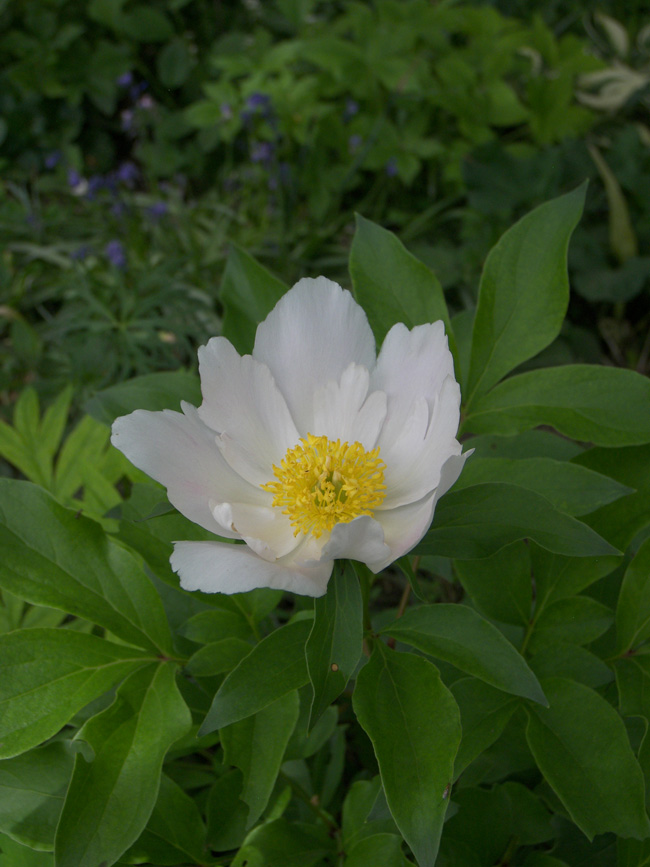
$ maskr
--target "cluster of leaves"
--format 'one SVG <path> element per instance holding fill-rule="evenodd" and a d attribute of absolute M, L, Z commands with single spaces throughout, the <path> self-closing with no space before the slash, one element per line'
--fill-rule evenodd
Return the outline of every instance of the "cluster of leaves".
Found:
<path fill-rule="evenodd" d="M 586 364 L 521 369 L 558 337 L 568 307 L 567 246 L 583 207 L 583 188 L 532 211 L 503 236 L 485 262 L 476 309 L 450 316 L 436 276 L 389 232 L 360 217 L 350 252 L 350 278 L 379 342 L 393 323 L 445 320 L 464 396 L 462 434 L 475 451 L 456 486 L 438 505 L 433 525 L 412 556 L 376 579 L 355 563 L 338 567 L 322 599 L 285 598 L 276 590 L 215 597 L 181 591 L 168 563 L 172 539 L 204 539 L 207 533 L 165 506 L 164 492 L 105 449 L 109 421 L 130 409 L 176 407 L 179 397 L 199 403 L 197 379 L 185 372 L 153 374 L 104 390 L 88 406 L 90 414 L 60 447 L 68 396 L 64 396 L 40 418 L 35 396 L 28 392 L 18 405 L 13 427 L 0 428 L 0 452 L 32 481 L 0 481 L 3 616 L 0 740 L 0 865 L 34 867 L 94 867 L 98 864 L 395 867 L 399 865 L 559 867 L 584 863 L 641 867 L 650 852 L 650 827 L 644 797 L 650 778 L 648 727 L 650 608 L 650 382 L 633 371 Z M 287 287 L 237 247 L 230 255 L 222 287 L 223 332 L 242 352 L 250 349 L 255 327 Z M 114 492 L 109 502 L 96 498 L 97 472 Z M 122 501 L 112 486 L 120 475 L 127 498 Z"/>

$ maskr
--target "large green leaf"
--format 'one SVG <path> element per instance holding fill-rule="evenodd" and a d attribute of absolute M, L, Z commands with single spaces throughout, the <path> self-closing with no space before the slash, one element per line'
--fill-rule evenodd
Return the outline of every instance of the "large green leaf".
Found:
<path fill-rule="evenodd" d="M 224 307 L 223 333 L 241 353 L 250 353 L 253 347 L 257 325 L 264 319 L 287 290 L 287 286 L 275 277 L 271 273 L 237 245 L 232 244 L 229 253 L 221 285 L 221 297 Z"/>
<path fill-rule="evenodd" d="M 582 212 L 586 188 L 585 184 L 573 192 L 541 205 L 508 230 L 489 254 L 483 270 L 474 325 L 467 400 L 469 406 L 513 369 L 545 348 L 559 333 L 569 301 L 569 289 L 567 269 L 567 252 L 569 240 Z"/>
<path fill-rule="evenodd" d="M 201 864 L 206 858 L 205 849 L 206 830 L 196 801 L 167 776 L 162 773 L 158 796 L 154 809 L 144 831 L 122 859 L 128 863 L 152 863 L 158 866 L 191 863 Z"/>
<path fill-rule="evenodd" d="M 93 752 L 90 762 L 80 753 L 76 756 L 73 774 L 56 835 L 55 850 L 57 867 L 96 867 L 103 862 L 112 863 L 139 837 L 151 815 L 158 795 L 162 762 L 169 747 L 189 730 L 191 723 L 190 713 L 175 684 L 176 667 L 168 662 L 144 667 L 130 676 L 119 688 L 114 702 L 98 715 L 89 719 L 75 738 Z"/>
<path fill-rule="evenodd" d="M 529 545 L 532 573 L 535 578 L 536 597 L 535 604 L 535 614 L 538 618 L 544 608 L 560 600 L 574 596 L 614 570 L 621 561 L 620 556 L 603 556 L 595 558 L 579 558 L 565 556 L 551 552 L 534 544 Z"/>
<path fill-rule="evenodd" d="M 310 726 L 314 725 L 323 712 L 344 690 L 362 655 L 363 625 L 363 604 L 359 582 L 350 561 L 340 561 L 336 565 L 325 595 L 315 600 L 314 624 L 306 645 L 306 660 L 313 693 L 310 721 Z"/>
<path fill-rule="evenodd" d="M 524 659 L 498 629 L 472 609 L 464 605 L 443 603 L 412 608 L 382 632 L 427 654 L 451 663 L 465 673 L 470 674 L 503 691 L 546 704 L 545 697 L 535 676 L 526 663 Z"/>
<path fill-rule="evenodd" d="M 501 483 L 483 483 L 446 494 L 437 506 L 432 527 L 414 550 L 420 554 L 434 554 L 460 559 L 471 559 L 491 556 L 505 546 L 526 538 L 531 539 L 547 550 L 574 557 L 593 557 L 620 553 L 584 523 L 555 509 L 551 503 L 539 494 L 518 486 Z"/>
<path fill-rule="evenodd" d="M 567 643 L 580 645 L 589 644 L 609 629 L 613 621 L 613 610 L 588 596 L 575 596 L 558 600 L 544 607 L 540 614 L 536 616 L 533 630 L 529 645 L 531 652 L 536 652 L 543 647 L 555 646 L 559 643 Z"/>
<path fill-rule="evenodd" d="M 58 741 L 49 744 L 20 756 L 0 762 L 0 829 L 19 842 L 34 849 L 48 851 L 53 849 L 55 831 L 72 771 L 73 759 L 64 742 Z"/>
<path fill-rule="evenodd" d="M 160 372 L 139 376 L 97 392 L 85 405 L 86 411 L 97 420 L 109 426 L 118 417 L 138 409 L 157 411 L 165 409 L 179 410 L 181 401 L 187 401 L 196 405 L 201 404 L 201 394 L 198 376 L 181 370 L 170 372 Z"/>
<path fill-rule="evenodd" d="M 210 709 L 201 727 L 200 734 L 203 735 L 241 720 L 258 712 L 287 693 L 299 688 L 309 681 L 305 656 L 305 645 L 312 626 L 311 620 L 298 620 L 276 630 L 259 642 L 225 679 L 215 696 Z"/>
<path fill-rule="evenodd" d="M 632 493 L 633 489 L 618 482 L 605 475 L 600 474 L 574 463 L 541 457 L 513 459 L 499 458 L 480 459 L 475 456 L 466 464 L 454 490 L 485 482 L 503 482 L 517 485 L 536 492 L 548 499 L 556 509 L 574 516 L 587 514 L 604 505 Z"/>
<path fill-rule="evenodd" d="M 464 422 L 463 430 L 475 433 L 496 433 L 509 436 L 542 425 L 549 425 L 568 437 L 602 446 L 629 446 L 650 443 L 650 380 L 632 370 L 602 366 L 577 364 L 533 370 L 509 378 L 475 401 Z"/>
<path fill-rule="evenodd" d="M 0 545 L 4 553 L 0 565 L 0 586 L 31 603 L 56 608 L 89 620 L 108 629 L 126 642 L 169 654 L 173 653 L 171 636 L 160 598 L 144 572 L 140 561 L 131 553 L 110 539 L 96 523 L 61 506 L 45 491 L 30 483 L 0 478 Z"/>
<path fill-rule="evenodd" d="M 287 745 L 298 719 L 299 703 L 297 691 L 292 691 L 281 697 L 252 716 L 247 717 L 220 730 L 221 743 L 224 750 L 226 763 L 238 767 L 243 773 L 243 782 L 240 797 L 249 807 L 247 826 L 251 827 L 258 819 L 266 807 L 276 781 Z"/>
<path fill-rule="evenodd" d="M 420 867 L 434 867 L 445 815 L 449 801 L 449 787 L 453 778 L 453 765 L 461 734 L 459 710 L 451 694 L 442 682 L 436 668 L 423 657 L 391 651 L 381 642 L 377 642 L 370 660 L 358 676 L 353 697 L 353 705 L 359 721 L 371 740 L 380 769 L 383 786 L 390 811 L 402 835 L 411 848 Z"/>
<path fill-rule="evenodd" d="M 107 641 L 95 636 L 58 628 L 34 628 L 8 633 L 0 637 L 0 759 L 17 755 L 41 743 L 58 732 L 77 712 L 151 658 L 141 651 Z"/>
<path fill-rule="evenodd" d="M 441 285 L 431 270 L 408 251 L 394 234 L 357 214 L 356 219 L 356 229 L 350 253 L 349 267 L 356 298 L 366 310 L 371 325 L 378 341 L 382 340 L 387 332 L 395 323 L 403 322 L 410 328 L 416 325 L 442 320 L 452 343 L 452 334 L 448 312 Z"/>
<path fill-rule="evenodd" d="M 643 775 L 631 749 L 623 721 L 607 701 L 588 687 L 563 678 L 550 678 L 541 682 L 551 705 L 547 709 L 531 705 L 526 738 L 540 769 L 561 800 L 575 822 L 589 838 L 610 831 L 621 836 L 642 839 L 650 835 L 650 823 L 645 811 L 645 796 Z"/>
<path fill-rule="evenodd" d="M 619 653 L 625 653 L 650 637 L 650 539 L 647 539 L 641 546 L 626 571 L 617 604 L 616 617 L 617 640 Z"/>
<path fill-rule="evenodd" d="M 458 778 L 468 765 L 481 754 L 499 738 L 513 714 L 519 706 L 518 699 L 492 687 L 483 681 L 472 677 L 466 677 L 455 681 L 450 688 L 460 710 L 462 733 L 462 738 L 454 766 L 454 780 Z"/>
<path fill-rule="evenodd" d="M 231 863 L 231 867 L 254 867 L 258 865 L 265 867 L 308 867 L 322 862 L 326 856 L 335 857 L 334 841 L 325 827 L 278 818 L 251 831 L 235 858 Z"/>
<path fill-rule="evenodd" d="M 464 589 L 480 612 L 495 620 L 520 626 L 527 626 L 530 619 L 533 597 L 533 588 L 530 559 L 530 547 L 525 541 L 519 541 L 505 547 L 492 556 L 481 559 L 465 560 L 455 560 L 454 567 Z"/>

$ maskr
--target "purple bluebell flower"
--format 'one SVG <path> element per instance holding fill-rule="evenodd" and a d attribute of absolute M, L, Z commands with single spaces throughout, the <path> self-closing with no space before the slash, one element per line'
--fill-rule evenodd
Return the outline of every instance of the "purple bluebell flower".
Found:
<path fill-rule="evenodd" d="M 88 181 L 88 185 L 86 193 L 86 198 L 92 200 L 98 192 L 106 186 L 106 180 L 102 175 L 96 174 L 90 177 Z"/>
<path fill-rule="evenodd" d="M 255 92 L 249 96 L 246 101 L 246 107 L 253 111 L 259 108 L 266 109 L 270 107 L 271 101 L 269 95 L 259 92 Z"/>
<path fill-rule="evenodd" d="M 398 174 L 398 170 L 397 159 L 393 155 L 387 162 L 385 167 L 386 175 L 389 177 L 394 177 Z"/>
<path fill-rule="evenodd" d="M 74 250 L 70 254 L 70 259 L 77 261 L 84 261 L 90 253 L 90 249 L 89 246 L 84 244 Z"/>
<path fill-rule="evenodd" d="M 129 89 L 129 96 L 134 103 L 148 88 L 148 84 L 144 81 L 132 85 Z"/>
<path fill-rule="evenodd" d="M 83 183 L 84 179 L 76 169 L 69 169 L 67 176 L 68 185 L 72 188 L 79 187 Z"/>
<path fill-rule="evenodd" d="M 137 107 L 143 111 L 147 111 L 152 110 L 155 106 L 155 102 L 153 98 L 148 94 L 143 94 L 137 101 Z"/>
<path fill-rule="evenodd" d="M 220 106 L 220 111 L 221 117 L 225 120 L 229 120 L 232 118 L 233 114 L 231 105 L 227 102 L 223 102 Z"/>
<path fill-rule="evenodd" d="M 51 170 L 57 166 L 61 159 L 62 155 L 60 150 L 56 150 L 46 154 L 44 162 L 46 169 Z"/>
<path fill-rule="evenodd" d="M 166 203 L 162 201 L 158 201 L 149 206 L 146 210 L 147 215 L 153 220 L 156 221 L 160 219 L 165 216 L 168 212 L 168 207 Z"/>
<path fill-rule="evenodd" d="M 353 98 L 348 98 L 346 101 L 343 117 L 344 121 L 349 121 L 353 117 L 359 112 L 359 105 Z"/>
<path fill-rule="evenodd" d="M 134 116 L 133 110 L 129 109 L 125 109 L 120 113 L 121 123 L 122 130 L 127 132 L 131 130 L 133 126 Z"/>
<path fill-rule="evenodd" d="M 116 84 L 120 87 L 125 88 L 131 86 L 133 82 L 133 75 L 131 71 L 127 71 L 121 75 L 116 79 Z"/>
<path fill-rule="evenodd" d="M 136 165 L 131 161 L 127 160 L 120 164 L 115 173 L 117 180 L 129 188 L 132 188 L 139 177 L 139 171 Z"/>
<path fill-rule="evenodd" d="M 274 149 L 272 143 L 265 141 L 253 143 L 251 147 L 250 156 L 252 162 L 259 163 L 269 164 L 273 157 Z"/>
<path fill-rule="evenodd" d="M 113 266 L 120 269 L 126 268 L 127 263 L 125 250 L 123 245 L 119 240 L 115 239 L 108 242 L 105 247 L 104 252 L 106 257 Z"/>

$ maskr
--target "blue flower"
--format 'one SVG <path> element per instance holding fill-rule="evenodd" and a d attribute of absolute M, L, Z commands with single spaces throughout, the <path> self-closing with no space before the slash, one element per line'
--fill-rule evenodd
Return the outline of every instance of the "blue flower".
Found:
<path fill-rule="evenodd" d="M 139 171 L 136 165 L 131 161 L 122 162 L 115 173 L 116 178 L 127 187 L 132 188 L 139 177 Z"/>
<path fill-rule="evenodd" d="M 119 240 L 115 239 L 108 242 L 104 250 L 105 255 L 111 264 L 117 268 L 122 269 L 126 268 L 127 263 L 125 251 L 123 244 Z"/>
<path fill-rule="evenodd" d="M 149 206 L 146 210 L 147 214 L 152 220 L 156 221 L 160 219 L 165 216 L 168 212 L 168 207 L 166 203 L 162 201 L 158 201 Z"/>
<path fill-rule="evenodd" d="M 62 155 L 60 150 L 55 150 L 46 155 L 44 162 L 45 166 L 48 170 L 52 170 L 57 166 L 61 159 Z"/>
<path fill-rule="evenodd" d="M 227 102 L 225 102 L 220 105 L 220 109 L 221 117 L 225 120 L 229 120 L 232 118 L 233 114 L 231 105 Z"/>
<path fill-rule="evenodd" d="M 389 177 L 395 177 L 398 173 L 398 169 L 396 157 L 391 157 L 387 162 L 385 167 L 386 175 Z"/>
<path fill-rule="evenodd" d="M 345 107 L 343 115 L 344 121 L 348 121 L 353 117 L 359 112 L 359 104 L 354 100 L 349 97 L 346 101 Z"/>
<path fill-rule="evenodd" d="M 74 250 L 70 254 L 70 259 L 78 261 L 82 261 L 86 259 L 90 252 L 88 245 L 83 245 Z"/>
<path fill-rule="evenodd" d="M 72 188 L 76 188 L 80 186 L 84 181 L 84 179 L 76 169 L 69 169 L 67 177 L 68 185 Z"/>
<path fill-rule="evenodd" d="M 120 87 L 125 88 L 130 86 L 133 82 L 133 77 L 132 72 L 128 71 L 120 75 L 116 80 L 116 84 Z"/>
<path fill-rule="evenodd" d="M 250 157 L 252 162 L 259 163 L 269 164 L 273 158 L 274 150 L 273 145 L 269 142 L 263 141 L 259 142 L 253 143 L 251 147 Z"/>
<path fill-rule="evenodd" d="M 255 110 L 259 108 L 266 109 L 270 107 L 271 101 L 269 95 L 259 92 L 255 92 L 247 98 L 246 105 L 248 109 Z"/>
<path fill-rule="evenodd" d="M 361 146 L 363 143 L 363 137 L 357 134 L 349 136 L 348 145 L 348 149 L 351 154 L 355 153 Z"/>

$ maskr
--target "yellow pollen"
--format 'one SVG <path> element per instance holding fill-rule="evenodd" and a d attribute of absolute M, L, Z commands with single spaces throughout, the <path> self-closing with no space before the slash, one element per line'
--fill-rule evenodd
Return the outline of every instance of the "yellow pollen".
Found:
<path fill-rule="evenodd" d="M 279 466 L 272 466 L 276 480 L 261 485 L 262 489 L 274 495 L 273 506 L 281 507 L 294 527 L 294 535 L 311 533 L 316 539 L 339 523 L 346 523 L 362 515 L 371 515 L 385 498 L 384 472 L 385 463 L 379 456 L 379 447 L 367 452 L 359 442 L 351 443 L 330 440 L 326 437 L 309 434 L 294 447 L 289 449 Z"/>

